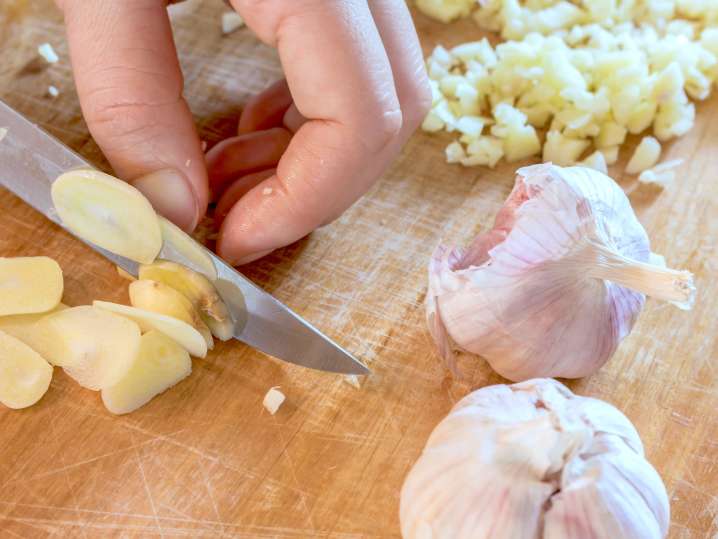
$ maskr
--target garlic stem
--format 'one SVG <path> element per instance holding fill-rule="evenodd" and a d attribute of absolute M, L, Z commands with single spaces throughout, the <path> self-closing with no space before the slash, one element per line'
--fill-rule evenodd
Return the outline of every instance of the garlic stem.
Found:
<path fill-rule="evenodd" d="M 579 258 L 588 265 L 587 276 L 599 279 L 605 279 L 655 298 L 671 302 L 682 309 L 690 309 L 693 303 L 695 290 L 692 273 L 684 270 L 675 270 L 631 259 L 604 245 L 592 240 L 588 240 L 588 246 L 580 251 Z"/>

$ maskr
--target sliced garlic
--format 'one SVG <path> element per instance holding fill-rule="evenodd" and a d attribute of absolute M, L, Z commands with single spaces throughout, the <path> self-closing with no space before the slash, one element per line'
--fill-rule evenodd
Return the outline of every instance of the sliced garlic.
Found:
<path fill-rule="evenodd" d="M 48 313 L 24 314 L 20 315 L 0 316 L 0 330 L 21 341 L 44 357 L 48 357 L 47 349 L 52 346 L 48 342 L 49 337 L 46 329 L 41 322 L 45 316 L 68 308 L 65 304 L 60 304 Z"/>
<path fill-rule="evenodd" d="M 39 323 L 46 336 L 43 340 L 43 349 L 38 351 L 51 363 L 63 367 L 64 371 L 81 385 L 92 390 L 98 390 L 115 385 L 126 375 L 135 360 L 140 341 L 140 330 L 136 323 L 126 318 L 101 309 L 89 306 L 81 306 L 62 310 L 46 316 Z"/>
<path fill-rule="evenodd" d="M 52 366 L 36 352 L 21 341 L 0 330 L 0 403 L 12 409 L 19 409 L 31 406 L 40 400 L 47 391 L 51 382 L 53 371 Z"/>
<path fill-rule="evenodd" d="M 401 533 L 404 539 L 519 539 L 527 538 L 663 539 L 669 531 L 669 504 L 667 493 L 659 475 L 646 459 L 640 438 L 630 421 L 614 407 L 600 400 L 577 396 L 560 383 L 549 379 L 534 379 L 519 384 L 484 387 L 464 397 L 430 435 L 422 454 L 409 473 L 402 488 L 400 502 Z"/>
<path fill-rule="evenodd" d="M 152 330 L 156 330 L 171 338 L 183 347 L 192 355 L 196 357 L 204 358 L 207 353 L 207 344 L 203 336 L 192 326 L 178 319 L 154 312 L 109 302 L 94 300 L 93 307 L 126 317 L 138 324 L 143 332 L 148 332 Z"/>
<path fill-rule="evenodd" d="M 197 241 L 171 222 L 163 217 L 159 217 L 159 221 L 164 245 L 163 249 L 173 249 L 182 260 L 178 260 L 188 267 L 203 274 L 212 281 L 217 280 L 217 271 L 211 257 Z"/>
<path fill-rule="evenodd" d="M 175 385 L 191 374 L 191 360 L 188 352 L 173 340 L 161 333 L 153 330 L 146 333 L 141 337 L 138 355 L 131 368 L 118 384 L 102 390 L 102 400 L 107 410 L 114 414 L 124 414 L 132 412 L 143 406 L 156 396 Z"/>
<path fill-rule="evenodd" d="M 137 189 L 118 179 L 95 170 L 83 169 L 67 172 L 58 177 L 52 185 L 52 199 L 58 214 L 64 225 L 76 235 L 111 252 L 141 263 L 151 263 L 160 252 L 162 245 L 162 236 L 156 213 L 147 199 Z"/>
<path fill-rule="evenodd" d="M 140 309 L 157 313 L 181 320 L 195 328 L 203 337 L 207 344 L 207 348 L 211 350 L 214 344 L 211 332 L 192 303 L 184 295 L 172 288 L 159 282 L 148 280 L 136 280 L 129 285 L 129 293 L 131 305 Z"/>
<path fill-rule="evenodd" d="M 140 279 L 148 279 L 163 283 L 175 289 L 188 298 L 199 312 L 203 320 L 208 326 L 214 336 L 224 341 L 231 339 L 234 331 L 234 324 L 230 313 L 213 284 L 203 275 L 173 262 L 161 260 L 154 263 L 140 266 L 139 273 Z"/>
<path fill-rule="evenodd" d="M 46 257 L 20 257 L 18 258 L 0 258 L 0 316 L 7 315 L 26 314 L 47 312 L 55 308 L 60 302 L 64 289 L 62 269 L 53 259 Z"/>
<path fill-rule="evenodd" d="M 480 234 L 466 250 L 441 246 L 435 253 L 429 268 L 429 291 L 427 297 L 427 317 L 429 328 L 441 354 L 451 365 L 453 360 L 452 346 L 483 356 L 500 375 L 513 381 L 539 376 L 576 378 L 592 373 L 610 358 L 620 342 L 631 330 L 645 302 L 645 294 L 672 303 L 683 309 L 691 308 L 695 292 L 691 273 L 651 265 L 649 239 L 620 187 L 605 175 L 585 167 L 560 168 L 549 164 L 520 168 L 512 194 L 497 215 L 493 230 Z"/>

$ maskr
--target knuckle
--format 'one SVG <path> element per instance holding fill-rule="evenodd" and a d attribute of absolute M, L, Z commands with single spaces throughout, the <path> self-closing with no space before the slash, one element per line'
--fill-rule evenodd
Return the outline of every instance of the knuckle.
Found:
<path fill-rule="evenodd" d="M 108 143 L 116 147 L 149 142 L 155 135 L 157 123 L 152 120 L 156 117 L 153 111 L 159 105 L 150 105 L 138 103 L 117 103 L 103 102 L 90 107 L 87 116 L 88 125 L 95 136 L 99 136 Z"/>
<path fill-rule="evenodd" d="M 383 149 L 400 135 L 404 122 L 404 116 L 400 108 L 381 108 L 372 123 L 371 129 L 367 130 L 366 136 L 364 138 L 365 144 L 370 153 L 377 153 Z"/>
<path fill-rule="evenodd" d="M 431 109 L 432 101 L 432 95 L 428 80 L 424 78 L 411 86 L 404 110 L 405 123 L 405 127 L 409 129 L 413 132 L 421 123 Z"/>

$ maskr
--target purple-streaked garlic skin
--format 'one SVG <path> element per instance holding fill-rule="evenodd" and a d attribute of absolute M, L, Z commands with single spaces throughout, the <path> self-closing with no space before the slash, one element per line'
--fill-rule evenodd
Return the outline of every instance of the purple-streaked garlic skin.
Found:
<path fill-rule="evenodd" d="M 403 539 L 564 539 L 590 537 L 594 539 L 661 539 L 666 536 L 670 519 L 668 497 L 661 478 L 646 459 L 638 433 L 628 419 L 614 407 L 600 400 L 575 395 L 563 385 L 551 379 L 534 379 L 517 384 L 489 386 L 473 392 L 460 401 L 431 434 L 421 456 L 408 474 L 401 492 L 400 511 L 401 528 Z"/>
<path fill-rule="evenodd" d="M 612 179 L 598 172 L 580 167 L 562 168 L 546 164 L 519 169 L 514 189 L 498 215 L 493 229 L 477 237 L 466 250 L 441 246 L 434 253 L 429 270 L 429 292 L 427 296 L 427 317 L 430 330 L 441 354 L 453 365 L 452 345 L 484 357 L 499 374 L 513 381 L 537 377 L 581 377 L 596 371 L 610 358 L 623 338 L 630 332 L 645 302 L 644 294 L 587 274 L 585 259 L 589 242 L 595 242 L 637 262 L 649 262 L 650 244 L 646 232 L 637 219 L 624 192 Z"/>

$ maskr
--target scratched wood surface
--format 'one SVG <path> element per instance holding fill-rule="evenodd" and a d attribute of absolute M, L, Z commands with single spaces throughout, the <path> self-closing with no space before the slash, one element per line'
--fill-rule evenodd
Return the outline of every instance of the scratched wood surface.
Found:
<path fill-rule="evenodd" d="M 114 418 L 102 407 L 98 394 L 81 389 L 57 368 L 50 390 L 37 406 L 23 411 L 0 410 L 0 538 L 21 537 L 141 538 L 150 537 L 398 537 L 398 506 L 400 485 L 434 425 L 470 389 L 503 381 L 478 359 L 463 359 L 464 381 L 451 380 L 434 354 L 423 321 L 426 259 L 442 237 L 463 242 L 487 227 L 512 186 L 514 165 L 502 165 L 495 170 L 458 168 L 443 163 L 444 137 L 416 134 L 394 166 L 364 199 L 334 224 L 246 269 L 249 276 L 370 364 L 374 372 L 359 391 L 332 375 L 306 371 L 268 358 L 237 343 L 221 344 L 204 360 L 195 360 L 192 376 L 138 412 Z M 622 409 L 640 430 L 648 456 L 666 482 L 672 503 L 672 538 L 713 537 L 718 531 L 718 253 L 718 98 L 698 106 L 698 122 L 691 133 L 671 146 L 667 157 L 686 157 L 677 182 L 662 192 L 621 180 L 654 242 L 654 250 L 665 254 L 670 264 L 695 271 L 699 290 L 696 308 L 687 314 L 650 300 L 635 329 L 608 365 L 593 377 L 569 383 L 575 391 L 607 400 Z M 59 15 L 48 1 L 3 0 L 0 4 L 0 97 L 101 167 L 107 167 L 80 116 Z M 186 93 L 204 138 L 215 141 L 233 130 L 232 118 L 246 97 L 281 76 L 274 51 L 258 43 L 247 29 L 222 38 L 219 27 L 220 2 L 205 2 L 196 12 L 175 19 L 176 39 L 186 78 Z M 47 255 L 57 258 L 66 275 L 65 302 L 76 306 L 97 299 L 127 301 L 126 284 L 106 261 L 51 224 L 6 191 L 0 190 L 0 256 Z M 440 42 L 454 44 L 477 34 L 471 22 L 446 27 L 415 15 L 426 50 Z M 34 70 L 37 44 L 51 41 L 62 59 L 48 69 Z M 288 400 L 275 417 L 263 410 L 261 402 L 267 389 L 280 384 Z M 54 100 L 44 94 L 51 83 L 62 93 Z"/>

